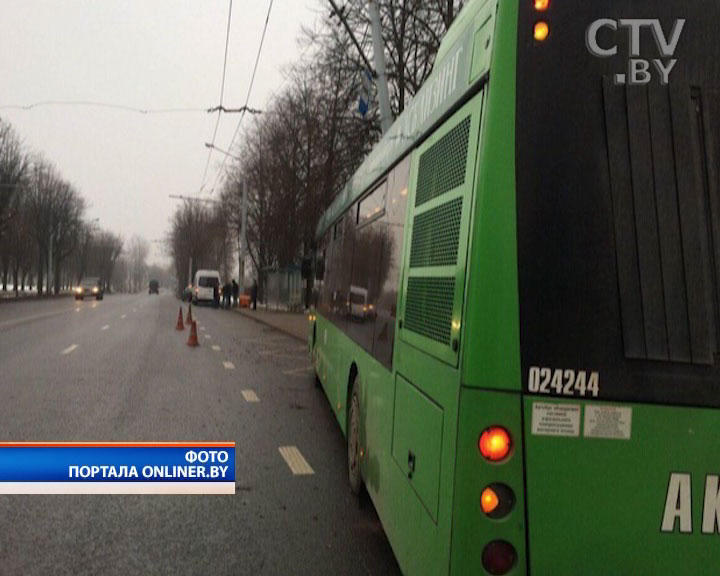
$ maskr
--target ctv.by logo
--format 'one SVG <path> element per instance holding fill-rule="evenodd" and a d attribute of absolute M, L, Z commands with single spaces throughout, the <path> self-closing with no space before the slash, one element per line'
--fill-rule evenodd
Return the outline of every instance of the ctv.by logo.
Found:
<path fill-rule="evenodd" d="M 657 71 L 660 75 L 660 80 L 663 85 L 668 85 L 670 75 L 678 60 L 673 58 L 685 24 L 685 19 L 676 20 L 668 37 L 665 32 L 660 21 L 656 19 L 598 19 L 589 26 L 586 33 L 586 43 L 589 51 L 595 56 L 601 58 L 608 58 L 617 55 L 618 51 L 617 45 L 600 47 L 597 36 L 600 30 L 604 28 L 608 28 L 616 32 L 620 29 L 627 29 L 630 41 L 630 56 L 627 74 L 615 74 L 615 84 L 642 85 L 650 83 L 653 77 L 653 72 Z M 649 28 L 652 32 L 657 46 L 664 59 L 658 59 L 648 60 L 640 58 L 640 45 L 641 33 L 644 28 Z"/>

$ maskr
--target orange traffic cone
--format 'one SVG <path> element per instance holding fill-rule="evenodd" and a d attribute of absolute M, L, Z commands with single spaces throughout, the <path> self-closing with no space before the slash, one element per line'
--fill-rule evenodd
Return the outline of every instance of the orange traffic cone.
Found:
<path fill-rule="evenodd" d="M 193 322 L 192 313 L 192 308 L 191 304 L 189 304 L 187 317 L 186 322 L 187 324 L 191 324 Z"/>
<path fill-rule="evenodd" d="M 191 328 L 188 340 L 187 345 L 191 347 L 195 347 L 199 346 L 199 343 L 197 335 L 197 331 L 196 322 L 192 320 Z"/>
<path fill-rule="evenodd" d="M 183 331 L 184 329 L 183 318 L 182 311 L 182 307 L 180 307 L 177 321 L 176 326 L 176 330 L 179 331 Z"/>

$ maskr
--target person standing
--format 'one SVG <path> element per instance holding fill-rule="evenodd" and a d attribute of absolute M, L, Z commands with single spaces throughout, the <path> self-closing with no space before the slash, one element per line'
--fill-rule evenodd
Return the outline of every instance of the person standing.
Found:
<path fill-rule="evenodd" d="M 252 286 L 251 293 L 253 311 L 257 309 L 257 305 L 258 287 L 257 280 L 255 279 Z"/>
<path fill-rule="evenodd" d="M 219 295 L 220 290 L 219 281 L 215 281 L 214 283 L 213 281 L 213 308 L 218 308 L 220 303 L 220 293 Z"/>
<path fill-rule="evenodd" d="M 231 301 L 232 287 L 230 282 L 226 282 L 223 287 L 223 307 L 226 309 L 230 309 Z"/>
<path fill-rule="evenodd" d="M 238 306 L 239 296 L 239 284 L 233 278 L 232 283 L 232 289 L 233 301 L 233 306 L 236 307 Z"/>

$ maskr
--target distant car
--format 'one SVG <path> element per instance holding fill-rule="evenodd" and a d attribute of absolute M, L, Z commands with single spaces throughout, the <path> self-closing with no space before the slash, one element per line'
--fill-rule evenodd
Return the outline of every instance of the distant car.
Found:
<path fill-rule="evenodd" d="M 215 287 L 218 291 L 218 296 L 220 293 L 221 281 L 219 272 L 215 270 L 200 270 L 196 273 L 193 285 L 193 293 L 192 297 L 193 303 L 206 302 L 213 302 Z"/>
<path fill-rule="evenodd" d="M 159 294 L 159 282 L 156 280 L 150 280 L 149 285 L 149 294 Z"/>
<path fill-rule="evenodd" d="M 85 277 L 75 289 L 75 300 L 84 300 L 85 297 L 93 297 L 97 300 L 103 300 L 104 296 L 104 288 L 102 283 L 98 277 Z"/>

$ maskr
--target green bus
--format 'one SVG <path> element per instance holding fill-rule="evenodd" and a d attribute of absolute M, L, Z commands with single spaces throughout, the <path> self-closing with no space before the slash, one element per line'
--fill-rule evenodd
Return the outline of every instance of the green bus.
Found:
<path fill-rule="evenodd" d="M 531 574 L 535 576 L 703 575 L 720 573 L 720 44 L 717 40 L 720 2 L 713 0 L 469 0 L 443 41 L 430 78 L 319 220 L 315 261 L 315 304 L 309 335 L 313 368 L 347 440 L 350 486 L 368 491 L 404 574 Z"/>

